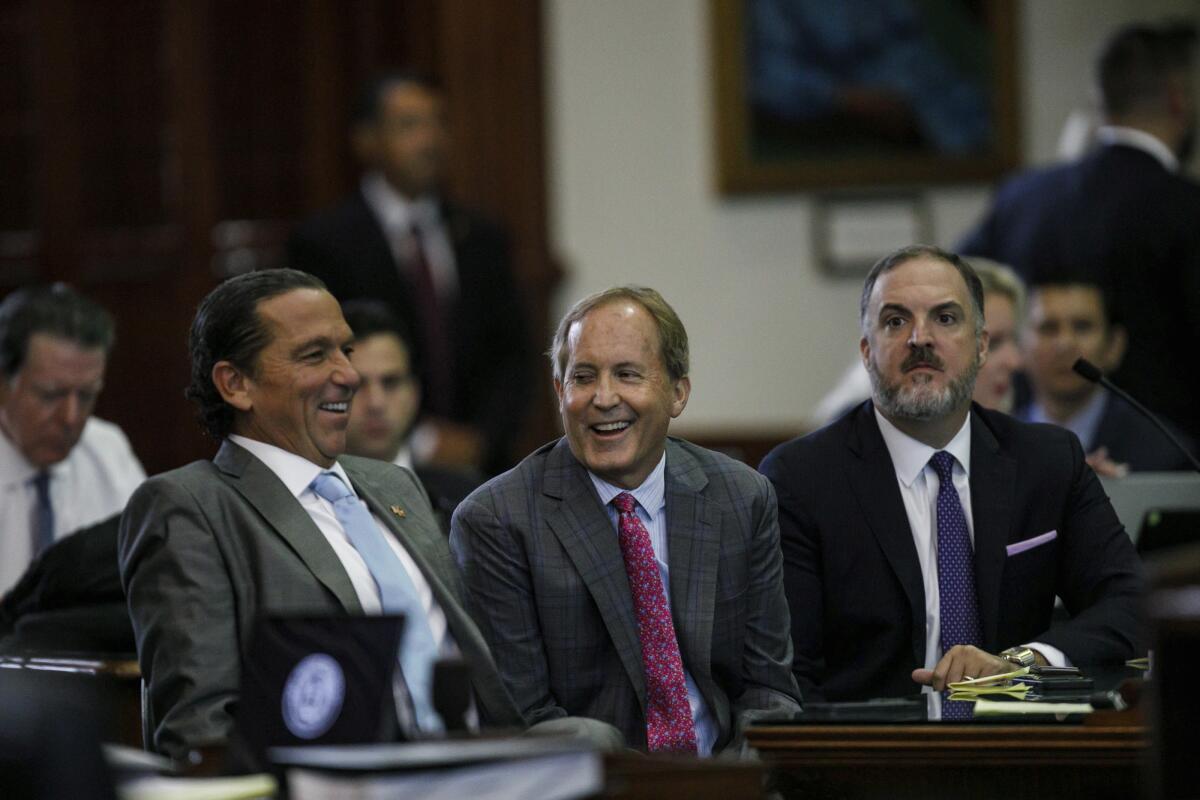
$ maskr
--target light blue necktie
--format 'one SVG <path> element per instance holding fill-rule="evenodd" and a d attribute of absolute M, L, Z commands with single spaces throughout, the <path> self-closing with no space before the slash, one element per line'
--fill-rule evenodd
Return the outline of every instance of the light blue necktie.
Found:
<path fill-rule="evenodd" d="M 43 469 L 37 473 L 31 481 L 36 493 L 35 503 L 32 518 L 32 541 L 33 553 L 35 557 L 52 544 L 54 540 L 54 513 L 49 490 L 50 473 Z"/>
<path fill-rule="evenodd" d="M 413 582 L 398 557 L 386 541 L 366 506 L 335 473 L 321 472 L 312 482 L 312 488 L 318 495 L 331 503 L 337 519 L 355 548 L 363 558 L 379 590 L 384 612 L 405 614 L 405 622 L 399 660 L 412 702 L 417 723 L 422 732 L 437 732 L 443 730 L 443 724 L 432 703 L 432 675 L 437 649 L 427 617 Z"/>

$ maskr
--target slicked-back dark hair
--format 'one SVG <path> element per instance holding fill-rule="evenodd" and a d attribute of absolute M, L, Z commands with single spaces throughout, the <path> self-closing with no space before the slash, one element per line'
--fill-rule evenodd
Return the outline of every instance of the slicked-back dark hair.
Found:
<path fill-rule="evenodd" d="M 315 276 L 294 269 L 272 269 L 235 276 L 218 285 L 199 303 L 189 336 L 189 349 L 191 360 L 191 381 L 185 392 L 186 397 L 197 405 L 197 417 L 205 431 L 216 440 L 221 441 L 232 431 L 235 410 L 225 402 L 212 381 L 213 366 L 220 361 L 228 361 L 250 376 L 256 374 L 258 356 L 271 340 L 271 334 L 257 310 L 261 302 L 297 289 L 326 289 L 325 284 Z"/>
<path fill-rule="evenodd" d="M 9 379 L 21 369 L 28 351 L 29 342 L 32 336 L 39 333 L 70 341 L 86 349 L 99 348 L 107 355 L 111 351 L 115 338 L 114 324 L 110 313 L 62 282 L 53 285 L 21 288 L 8 295 L 0 304 L 0 378 Z"/>
<path fill-rule="evenodd" d="M 413 338 L 409 329 L 402 319 L 384 302 L 371 299 L 355 299 L 342 304 L 343 316 L 353 332 L 355 340 L 362 340 L 374 335 L 389 334 L 395 336 L 400 342 L 408 355 L 409 369 L 414 375 L 420 372 Z"/>
<path fill-rule="evenodd" d="M 977 337 L 984 329 L 984 292 L 980 279 L 972 267 L 960 256 L 932 245 L 916 244 L 899 249 L 883 257 L 873 265 L 865 280 L 860 300 L 860 327 L 865 335 L 869 329 L 867 317 L 870 300 L 875 284 L 880 276 L 903 264 L 915 259 L 925 257 L 942 261 L 954 267 L 962 277 L 967 287 L 974 318 L 974 325 Z"/>
<path fill-rule="evenodd" d="M 394 69 L 375 75 L 362 86 L 351 109 L 351 125 L 371 124 L 379 119 L 384 95 L 392 88 L 399 85 L 408 84 L 418 86 L 432 93 L 441 94 L 442 88 L 439 82 L 430 74 L 417 70 Z"/>
<path fill-rule="evenodd" d="M 1119 28 L 1104 45 L 1097 63 L 1097 83 L 1105 113 L 1110 116 L 1124 115 L 1164 96 L 1168 77 L 1173 74 L 1186 73 L 1191 67 L 1195 54 L 1198 32 L 1193 24 L 1183 21 L 1172 21 L 1159 25 L 1135 24 Z"/>

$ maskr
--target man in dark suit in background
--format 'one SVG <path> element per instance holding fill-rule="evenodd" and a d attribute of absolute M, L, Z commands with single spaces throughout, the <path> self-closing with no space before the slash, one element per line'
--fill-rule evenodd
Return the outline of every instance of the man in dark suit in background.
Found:
<path fill-rule="evenodd" d="M 1123 359 L 1128 339 L 1121 321 L 1110 318 L 1108 298 L 1100 287 L 1087 283 L 1063 282 L 1031 286 L 1027 331 L 1024 337 L 1025 368 L 1032 393 L 1032 401 L 1014 415 L 1029 422 L 1046 422 L 1063 426 L 1075 433 L 1088 454 L 1088 462 L 1101 476 L 1116 477 L 1132 471 L 1190 470 L 1188 459 L 1148 420 L 1122 399 L 1111 396 L 1108 390 L 1074 373 L 1073 364 L 1081 356 L 1106 373 L 1114 372 Z"/>
<path fill-rule="evenodd" d="M 421 385 L 412 368 L 411 339 L 405 327 L 382 302 L 369 300 L 355 300 L 343 304 L 343 313 L 355 336 L 351 360 L 362 381 L 352 404 L 347 432 L 347 454 L 387 461 L 414 471 L 429 495 L 431 504 L 444 531 L 448 534 L 451 515 L 459 503 L 482 482 L 482 476 L 473 471 L 428 465 L 414 465 L 411 450 L 411 436 L 421 404 Z"/>
<path fill-rule="evenodd" d="M 792 675 L 775 498 L 766 479 L 727 457 L 667 436 L 669 423 L 683 411 L 690 393 L 687 334 L 677 315 L 655 290 L 622 286 L 580 300 L 559 323 L 552 348 L 553 372 L 565 437 L 540 448 L 512 470 L 485 484 L 459 506 L 452 524 L 451 544 L 464 570 L 472 608 L 519 708 L 534 722 L 576 714 L 616 725 L 631 748 L 706 754 L 742 744 L 742 730 L 757 714 L 798 710 L 799 697 Z"/>
<path fill-rule="evenodd" d="M 983 289 L 971 267 L 958 257 L 932 247 L 914 246 L 886 256 L 870 271 L 860 300 L 861 354 L 872 380 L 872 399 L 824 429 L 776 448 L 761 465 L 778 492 L 787 595 L 791 611 L 796 676 L 804 693 L 839 701 L 911 694 L 920 683 L 941 691 L 950 681 L 1008 671 L 1016 665 L 1119 662 L 1139 652 L 1137 608 L 1143 584 L 1134 550 L 1073 434 L 1060 428 L 1023 423 L 970 402 L 976 375 L 989 346 L 983 323 Z M 1051 621 L 1056 595 L 1062 597 L 1071 618 L 1061 623 Z"/>
<path fill-rule="evenodd" d="M 403 729 L 411 733 L 436 732 L 441 723 L 432 707 L 430 669 L 436 656 L 460 653 L 471 667 L 474 698 L 483 722 L 515 726 L 522 721 L 504 688 L 479 631 L 462 608 L 462 588 L 447 545 L 418 482 L 411 472 L 373 460 L 343 456 L 350 404 L 360 380 L 347 356 L 353 336 L 336 301 L 316 277 L 290 269 L 240 275 L 218 286 L 200 304 L 191 331 L 192 381 L 187 394 L 198 406 L 205 429 L 222 444 L 216 456 L 151 478 L 133 495 L 122 518 L 118 541 L 121 572 L 137 642 L 153 749 L 181 759 L 193 748 L 223 744 L 231 733 L 243 665 L 247 659 L 257 617 L 271 613 L 318 614 L 405 613 L 406 621 L 399 660 L 407 690 L 396 708 Z"/>
<path fill-rule="evenodd" d="M 1130 353 L 1113 379 L 1194 436 L 1200 436 L 1200 408 L 1188 377 L 1200 370 L 1195 342 L 1200 333 L 1200 186 L 1178 173 L 1192 153 L 1198 127 L 1192 76 L 1196 37 L 1195 28 L 1187 25 L 1138 26 L 1120 29 L 1105 47 L 1098 62 L 1098 83 L 1106 124 L 1097 134 L 1103 146 L 1074 163 L 1042 169 L 1016 177 L 1001 188 L 984 220 L 958 246 L 963 255 L 982 255 L 1013 265 L 1029 284 L 1069 275 L 1109 289 L 1119 306 L 1112 309 L 1128 329 Z"/>
<path fill-rule="evenodd" d="M 366 87 L 355 108 L 352 137 L 355 151 L 367 170 L 358 189 L 341 204 L 303 223 L 294 233 L 288 247 L 289 265 L 320 276 L 338 300 L 371 297 L 388 303 L 398 317 L 412 324 L 415 345 L 414 358 L 424 393 L 424 414 L 414 439 L 417 461 L 497 471 L 508 466 L 513 435 L 521 428 L 528 398 L 533 359 L 528 344 L 525 317 L 512 274 L 508 241 L 500 229 L 446 199 L 440 193 L 447 141 L 441 92 L 431 81 L 414 73 L 399 72 L 382 75 Z"/>

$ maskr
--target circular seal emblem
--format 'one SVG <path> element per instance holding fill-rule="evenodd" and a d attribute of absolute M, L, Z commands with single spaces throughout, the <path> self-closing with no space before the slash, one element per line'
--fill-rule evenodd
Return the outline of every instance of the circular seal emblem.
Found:
<path fill-rule="evenodd" d="M 345 678 L 339 663 L 332 657 L 323 653 L 313 653 L 302 659 L 292 670 L 285 683 L 282 696 L 282 714 L 285 725 L 292 734 L 303 739 L 314 739 L 327 732 L 340 713 L 345 695 Z"/>

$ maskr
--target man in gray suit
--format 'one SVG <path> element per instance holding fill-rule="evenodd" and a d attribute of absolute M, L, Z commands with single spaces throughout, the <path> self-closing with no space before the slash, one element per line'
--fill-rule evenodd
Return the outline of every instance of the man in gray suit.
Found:
<path fill-rule="evenodd" d="M 473 610 L 518 707 L 532 722 L 574 715 L 604 720 L 620 730 L 631 747 L 707 754 L 742 743 L 742 728 L 756 715 L 799 711 L 799 693 L 790 672 L 789 614 L 783 591 L 776 499 L 769 483 L 751 469 L 724 456 L 667 436 L 669 422 L 684 410 L 690 391 L 687 333 L 676 314 L 656 291 L 620 286 L 577 302 L 560 323 L 550 352 L 565 437 L 540 448 L 512 470 L 490 481 L 462 502 L 452 520 L 451 546 L 464 570 Z"/>
<path fill-rule="evenodd" d="M 460 654 L 470 664 L 476 709 L 484 723 L 515 726 L 522 721 L 500 679 L 480 633 L 462 608 L 462 588 L 443 534 L 439 531 L 425 494 L 411 472 L 390 464 L 342 455 L 350 403 L 360 379 L 348 358 L 352 336 L 336 301 L 317 278 L 289 269 L 241 275 L 218 286 L 200 305 L 191 330 L 192 381 L 187 394 L 198 405 L 202 424 L 221 444 L 217 456 L 149 479 L 132 497 L 122 519 L 119 541 L 120 564 L 145 682 L 153 749 L 180 759 L 197 747 L 221 745 L 231 732 L 240 679 L 256 617 L 268 613 L 357 614 L 397 610 L 396 584 L 408 581 L 407 621 L 400 660 L 408 690 L 396 707 L 403 726 L 424 733 L 438 729 L 439 719 L 429 715 L 428 674 L 410 666 L 406 653 L 418 631 L 434 655 Z M 329 483 L 343 496 L 327 500 Z"/>

